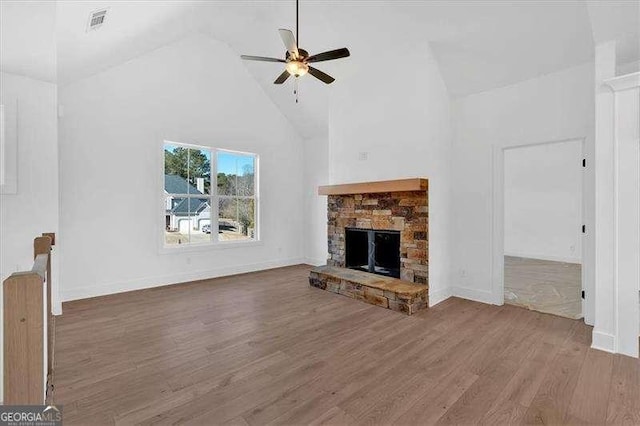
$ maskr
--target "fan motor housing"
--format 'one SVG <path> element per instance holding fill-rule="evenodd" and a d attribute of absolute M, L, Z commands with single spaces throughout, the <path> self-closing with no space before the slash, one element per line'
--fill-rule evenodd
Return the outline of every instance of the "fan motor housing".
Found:
<path fill-rule="evenodd" d="M 305 50 L 300 48 L 298 48 L 299 56 L 298 60 L 303 60 L 308 57 L 309 57 L 309 53 Z M 290 54 L 289 51 L 286 51 L 285 57 L 287 61 L 291 60 L 292 59 Z"/>

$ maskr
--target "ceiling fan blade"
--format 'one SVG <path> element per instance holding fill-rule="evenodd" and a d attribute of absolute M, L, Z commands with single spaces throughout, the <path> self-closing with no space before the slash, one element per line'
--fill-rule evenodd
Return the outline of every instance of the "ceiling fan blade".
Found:
<path fill-rule="evenodd" d="M 309 68 L 308 73 L 322 81 L 327 84 L 330 84 L 335 81 L 335 79 L 327 74 L 313 67 L 309 66 Z"/>
<path fill-rule="evenodd" d="M 274 82 L 274 84 L 282 84 L 288 79 L 290 75 L 288 71 L 285 70 Z"/>
<path fill-rule="evenodd" d="M 312 55 L 308 58 L 307 58 L 306 62 L 318 62 L 337 59 L 348 57 L 350 56 L 350 51 L 346 48 L 342 48 L 335 50 L 324 52 L 318 54 Z"/>
<path fill-rule="evenodd" d="M 292 31 L 285 29 L 278 29 L 279 33 L 286 48 L 290 55 L 294 58 L 298 58 L 299 54 L 295 37 Z"/>
<path fill-rule="evenodd" d="M 282 59 L 266 57 L 257 56 L 245 55 L 241 55 L 241 59 L 246 60 L 260 61 L 271 62 L 275 62 L 286 63 L 286 61 Z"/>

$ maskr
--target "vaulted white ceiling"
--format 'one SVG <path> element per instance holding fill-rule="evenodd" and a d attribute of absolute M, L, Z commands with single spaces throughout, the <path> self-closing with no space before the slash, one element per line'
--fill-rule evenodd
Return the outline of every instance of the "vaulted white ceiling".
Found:
<path fill-rule="evenodd" d="M 439 15 L 439 20 L 449 20 L 448 16 L 464 16 L 465 20 L 458 21 L 459 32 L 435 39 L 431 43 L 439 63 L 441 72 L 452 96 L 462 96 L 508 85 L 572 66 L 588 62 L 593 56 L 593 43 L 587 10 L 583 3 L 574 1 L 540 2 L 500 2 L 475 2 L 471 4 L 452 2 L 448 10 Z"/>
<path fill-rule="evenodd" d="M 39 1 L 28 4 L 24 2 L 1 0 L 0 5 L 0 70 L 41 80 L 51 82 L 56 82 L 56 51 L 55 28 L 56 6 L 55 2 L 45 1 Z"/>
<path fill-rule="evenodd" d="M 178 39 L 193 29 L 194 22 L 193 7 L 196 2 L 189 0 L 135 1 L 84 1 L 58 0 L 57 5 L 56 35 L 58 48 L 57 57 L 58 82 L 63 85 L 67 83 L 98 72 L 104 69 L 134 58 Z M 108 7 L 105 24 L 97 30 L 86 31 L 90 13 Z"/>
<path fill-rule="evenodd" d="M 379 75 L 380 84 L 397 84 L 399 90 L 411 90 L 403 83 L 403 69 L 411 66 L 411 56 L 395 54 L 399 50 L 423 49 L 429 45 L 438 61 L 441 73 L 451 96 L 462 96 L 511 84 L 592 60 L 594 42 L 618 39 L 620 60 L 631 61 L 640 59 L 640 8 L 637 0 L 476 1 L 425 1 L 405 0 L 385 1 L 339 0 L 325 1 L 300 0 L 300 46 L 313 53 L 348 46 L 352 58 L 318 64 L 319 68 L 337 78 L 336 85 L 363 72 L 375 74 L 379 61 L 398 63 L 396 74 Z M 227 43 L 239 53 L 280 57 L 285 53 L 276 29 L 295 27 L 295 0 L 233 1 L 162 0 L 154 1 L 43 1 L 30 3 L 3 0 L 1 4 L 2 20 L 2 69 L 64 85 L 136 57 L 195 31 L 202 32 Z M 245 62 L 246 67 L 304 138 L 327 134 L 330 87 L 312 78 L 300 79 L 300 104 L 294 101 L 291 81 L 280 87 L 272 83 L 282 69 L 281 64 Z M 86 32 L 90 11 L 110 7 L 104 27 L 96 31 Z M 56 29 L 57 44 L 51 36 L 52 24 Z"/>

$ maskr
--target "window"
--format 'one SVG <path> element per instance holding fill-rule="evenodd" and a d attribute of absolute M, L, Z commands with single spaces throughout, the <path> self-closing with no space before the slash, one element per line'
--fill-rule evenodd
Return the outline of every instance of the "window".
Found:
<path fill-rule="evenodd" d="M 258 204 L 257 183 L 257 155 L 212 148 L 164 142 L 164 193 L 163 197 L 164 220 L 164 247 L 176 247 L 182 245 L 197 245 L 230 242 L 256 241 L 258 237 L 257 230 L 257 208 Z"/>

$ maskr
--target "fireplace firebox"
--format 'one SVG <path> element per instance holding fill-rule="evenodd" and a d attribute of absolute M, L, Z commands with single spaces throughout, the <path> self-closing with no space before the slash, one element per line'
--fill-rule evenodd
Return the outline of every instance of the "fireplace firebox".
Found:
<path fill-rule="evenodd" d="M 400 232 L 391 230 L 376 230 L 356 228 L 345 228 L 345 263 L 347 268 L 362 270 L 368 272 L 385 276 L 400 278 Z"/>

